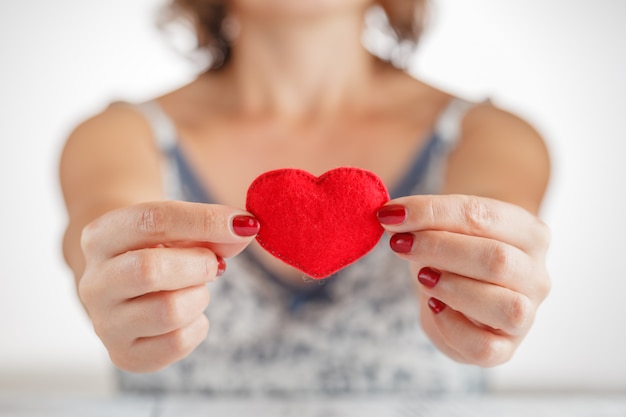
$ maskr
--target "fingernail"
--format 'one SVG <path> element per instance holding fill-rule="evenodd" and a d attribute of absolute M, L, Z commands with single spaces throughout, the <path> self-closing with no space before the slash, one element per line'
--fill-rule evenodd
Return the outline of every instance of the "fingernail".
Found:
<path fill-rule="evenodd" d="M 381 224 L 386 225 L 396 225 L 404 223 L 407 217 L 407 211 L 405 207 L 401 205 L 388 205 L 379 209 L 376 214 L 378 220 Z"/>
<path fill-rule="evenodd" d="M 226 264 L 225 260 L 221 257 L 217 257 L 217 261 L 218 265 L 216 276 L 219 277 L 223 275 L 225 273 L 226 269 Z"/>
<path fill-rule="evenodd" d="M 428 301 L 428 305 L 431 310 L 436 314 L 438 314 L 446 308 L 446 304 L 439 300 L 435 298 L 430 298 Z"/>
<path fill-rule="evenodd" d="M 413 234 L 409 233 L 397 233 L 392 236 L 390 240 L 390 246 L 393 251 L 400 254 L 406 254 L 411 252 L 413 246 L 414 238 Z"/>
<path fill-rule="evenodd" d="M 438 271 L 429 267 L 423 267 L 419 272 L 417 277 L 419 282 L 426 287 L 431 288 L 435 287 L 439 280 L 441 276 L 441 272 Z"/>
<path fill-rule="evenodd" d="M 241 215 L 233 218 L 232 223 L 232 228 L 235 234 L 242 237 L 247 237 L 255 235 L 259 232 L 260 225 L 257 219 L 251 216 L 245 215 Z"/>

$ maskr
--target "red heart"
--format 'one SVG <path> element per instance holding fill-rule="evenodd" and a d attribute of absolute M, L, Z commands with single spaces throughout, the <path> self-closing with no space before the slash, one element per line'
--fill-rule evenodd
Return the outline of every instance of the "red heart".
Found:
<path fill-rule="evenodd" d="M 376 245 L 384 231 L 376 217 L 376 211 L 389 200 L 388 192 L 382 181 L 374 174 L 363 169 L 343 167 L 331 170 L 318 177 L 305 171 L 294 169 L 283 169 L 266 172 L 255 179 L 248 189 L 246 207 L 260 222 L 260 230 L 256 238 L 263 248 L 276 257 L 316 279 L 324 278 L 362 257 Z"/>

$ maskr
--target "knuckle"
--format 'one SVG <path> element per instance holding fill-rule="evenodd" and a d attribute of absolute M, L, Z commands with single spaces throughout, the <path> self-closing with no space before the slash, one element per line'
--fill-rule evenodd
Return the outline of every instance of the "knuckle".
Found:
<path fill-rule="evenodd" d="M 186 355 L 195 345 L 195 339 L 193 335 L 188 332 L 181 329 L 170 334 L 167 339 L 167 349 L 173 356 L 178 357 L 182 357 Z"/>
<path fill-rule="evenodd" d="M 492 224 L 497 220 L 497 213 L 483 200 L 474 196 L 467 196 L 463 202 L 461 207 L 463 219 L 465 223 L 473 233 L 479 233 L 489 229 Z"/>
<path fill-rule="evenodd" d="M 193 300 L 189 300 L 187 303 L 191 310 L 192 306 L 194 314 L 201 314 L 208 306 L 210 302 L 210 293 L 208 287 L 205 285 L 201 285 L 193 289 L 193 294 L 191 294 L 194 298 Z"/>
<path fill-rule="evenodd" d="M 424 213 L 422 214 L 427 220 L 427 224 L 435 224 L 440 217 L 440 209 L 436 202 L 434 198 L 429 198 L 428 203 L 425 207 Z"/>
<path fill-rule="evenodd" d="M 80 246 L 84 254 L 91 253 L 92 249 L 97 248 L 97 245 L 100 240 L 99 238 L 102 228 L 101 226 L 102 222 L 99 218 L 92 221 L 83 227 L 80 237 Z"/>
<path fill-rule="evenodd" d="M 91 279 L 87 275 L 83 275 L 79 281 L 77 286 L 77 290 L 79 298 L 83 303 L 86 306 L 90 305 L 96 293 L 95 287 Z"/>
<path fill-rule="evenodd" d="M 473 363 L 482 367 L 492 367 L 500 364 L 508 360 L 510 353 L 508 355 L 504 340 L 490 333 L 487 333 L 475 344 L 474 349 L 471 353 L 471 359 Z"/>
<path fill-rule="evenodd" d="M 534 309 L 529 299 L 521 294 L 513 293 L 506 301 L 505 307 L 506 311 L 505 314 L 507 319 L 509 331 L 515 334 L 525 331 L 533 321 L 534 315 Z"/>
<path fill-rule="evenodd" d="M 550 278 L 547 272 L 546 272 L 543 278 L 539 280 L 539 281 L 536 285 L 537 293 L 541 301 L 542 301 L 547 297 L 550 292 L 552 287 L 552 283 Z"/>
<path fill-rule="evenodd" d="M 491 277 L 501 280 L 508 276 L 513 269 L 514 271 L 515 255 L 511 247 L 499 241 L 491 241 L 486 250 L 484 256 L 484 262 L 487 270 Z"/>
<path fill-rule="evenodd" d="M 176 329 L 185 321 L 186 313 L 184 306 L 185 304 L 178 292 L 168 292 L 161 295 L 156 311 L 155 318 L 159 325 L 165 328 Z"/>
<path fill-rule="evenodd" d="M 162 205 L 145 205 L 140 207 L 138 212 L 135 216 L 134 221 L 134 227 L 142 234 L 158 237 L 163 235 L 166 231 L 167 209 Z"/>
<path fill-rule="evenodd" d="M 90 317 L 95 334 L 104 342 L 108 339 L 108 334 L 110 334 L 112 325 L 111 324 L 111 320 L 108 320 L 101 315 L 95 315 L 95 314 Z"/>
<path fill-rule="evenodd" d="M 548 248 L 551 242 L 552 238 L 552 233 L 550 227 L 544 222 L 537 217 L 534 229 L 535 230 L 536 238 L 540 247 L 546 249 Z"/>
<path fill-rule="evenodd" d="M 199 226 L 201 229 L 204 236 L 212 236 L 217 232 L 218 228 L 219 221 L 218 216 L 213 210 L 205 210 L 201 217 Z"/>
<path fill-rule="evenodd" d="M 160 298 L 156 308 L 155 320 L 157 320 L 159 325 L 170 330 L 181 329 L 188 325 L 194 317 L 201 316 L 208 305 L 210 300 L 210 294 L 208 288 L 204 285 L 188 289 L 163 293 Z"/>
<path fill-rule="evenodd" d="M 157 344 L 155 341 L 151 341 L 147 339 L 135 339 L 129 346 L 122 349 L 108 349 L 110 359 L 114 366 L 124 371 L 136 373 L 143 373 L 154 372 L 162 369 L 173 361 L 171 361 L 169 352 L 161 352 L 156 350 Z"/>
<path fill-rule="evenodd" d="M 143 250 L 141 251 L 136 251 L 129 255 L 132 259 L 131 263 L 133 266 L 134 271 L 133 275 L 135 278 L 138 291 L 142 293 L 150 292 L 158 288 L 158 284 L 163 270 L 162 260 L 160 256 L 152 251 L 148 250 Z"/>
<path fill-rule="evenodd" d="M 114 366 L 124 371 L 137 373 L 150 372 L 155 371 L 163 367 L 157 363 L 150 361 L 150 359 L 144 355 L 133 354 L 131 351 L 127 350 L 117 351 L 119 350 L 109 350 L 109 356 L 111 361 Z"/>
<path fill-rule="evenodd" d="M 196 321 L 187 327 L 178 329 L 154 338 L 144 338 L 136 339 L 132 343 L 119 346 L 106 346 L 112 363 L 120 369 L 131 372 L 144 373 L 158 371 L 188 355 L 191 351 L 197 347 L 206 336 L 209 329 L 209 320 L 205 315 L 201 315 Z"/>
<path fill-rule="evenodd" d="M 167 341 L 168 349 L 175 356 L 181 356 L 185 354 L 187 350 L 189 343 L 188 338 L 184 332 L 177 331 L 171 334 Z"/>
<path fill-rule="evenodd" d="M 125 355 L 115 351 L 109 349 L 109 357 L 112 363 L 116 368 L 127 371 L 132 372 L 136 370 L 138 365 L 135 361 L 131 360 Z"/>
<path fill-rule="evenodd" d="M 101 311 L 90 314 L 90 318 L 94 332 L 104 345 L 108 347 L 114 344 L 118 344 L 121 339 L 120 334 L 122 333 L 117 320 L 113 320 L 110 313 L 104 313 Z"/>
<path fill-rule="evenodd" d="M 87 267 L 77 284 L 77 291 L 78 297 L 88 311 L 88 313 L 93 305 L 102 304 L 106 288 L 105 287 L 106 283 L 104 278 L 97 273 L 94 273 L 93 268 Z"/>
<path fill-rule="evenodd" d="M 218 264 L 216 256 L 208 256 L 207 250 L 202 250 L 199 254 L 199 259 L 201 259 L 202 265 L 201 269 L 202 275 L 206 282 L 213 281 L 217 278 Z"/>

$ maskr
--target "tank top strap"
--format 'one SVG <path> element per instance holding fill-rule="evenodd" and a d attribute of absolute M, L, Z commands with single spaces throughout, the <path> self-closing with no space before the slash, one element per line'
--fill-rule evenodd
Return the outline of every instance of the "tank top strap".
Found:
<path fill-rule="evenodd" d="M 148 124 L 151 130 L 153 139 L 156 146 L 163 156 L 162 166 L 163 184 L 163 191 L 166 199 L 181 200 L 185 198 L 181 187 L 181 183 L 179 163 L 180 157 L 178 147 L 178 133 L 174 123 L 155 100 L 140 102 L 126 102 L 124 101 L 112 103 L 129 106 L 140 114 Z"/>
<path fill-rule="evenodd" d="M 479 103 L 455 97 L 450 102 L 441 113 L 434 127 L 434 132 L 443 143 L 450 149 L 455 147 L 459 139 L 463 120 L 468 111 Z"/>
<path fill-rule="evenodd" d="M 145 118 L 151 128 L 156 145 L 165 154 L 171 154 L 177 146 L 178 136 L 177 130 L 174 124 L 168 115 L 163 110 L 156 100 L 144 101 L 146 102 L 134 103 L 133 105 Z"/>
<path fill-rule="evenodd" d="M 436 194 L 440 193 L 444 184 L 445 171 L 449 154 L 455 147 L 460 139 L 462 122 L 469 110 L 479 103 L 455 97 L 453 97 L 440 113 L 433 126 L 430 140 L 423 149 L 421 155 L 415 159 L 414 165 L 397 191 L 399 195 L 420 194 Z"/>

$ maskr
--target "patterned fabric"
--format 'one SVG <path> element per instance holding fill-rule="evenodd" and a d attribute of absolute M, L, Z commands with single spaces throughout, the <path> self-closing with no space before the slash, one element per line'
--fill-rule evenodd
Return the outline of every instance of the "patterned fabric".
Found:
<path fill-rule="evenodd" d="M 414 280 L 409 273 L 407 264 L 391 252 L 386 235 L 368 255 L 323 281 L 311 281 L 305 290 L 292 288 L 266 270 L 249 250 L 229 260 L 226 273 L 217 282 L 209 284 L 212 301 L 206 312 L 211 323 L 208 338 L 188 357 L 156 373 L 138 374 L 117 371 L 120 390 L 139 392 L 188 392 L 219 396 L 280 396 L 369 395 L 431 395 L 476 392 L 484 389 L 484 375 L 479 368 L 455 363 L 439 352 L 421 330 Z M 455 99 L 442 114 L 432 136 L 397 189 L 391 191 L 392 198 L 402 195 L 436 193 L 439 189 L 446 158 L 455 143 L 460 122 L 471 103 Z M 201 187 L 177 147 L 176 130 L 154 101 L 135 105 L 151 123 L 156 141 L 166 156 L 165 172 L 167 192 L 171 198 L 211 203 L 211 198 Z"/>

